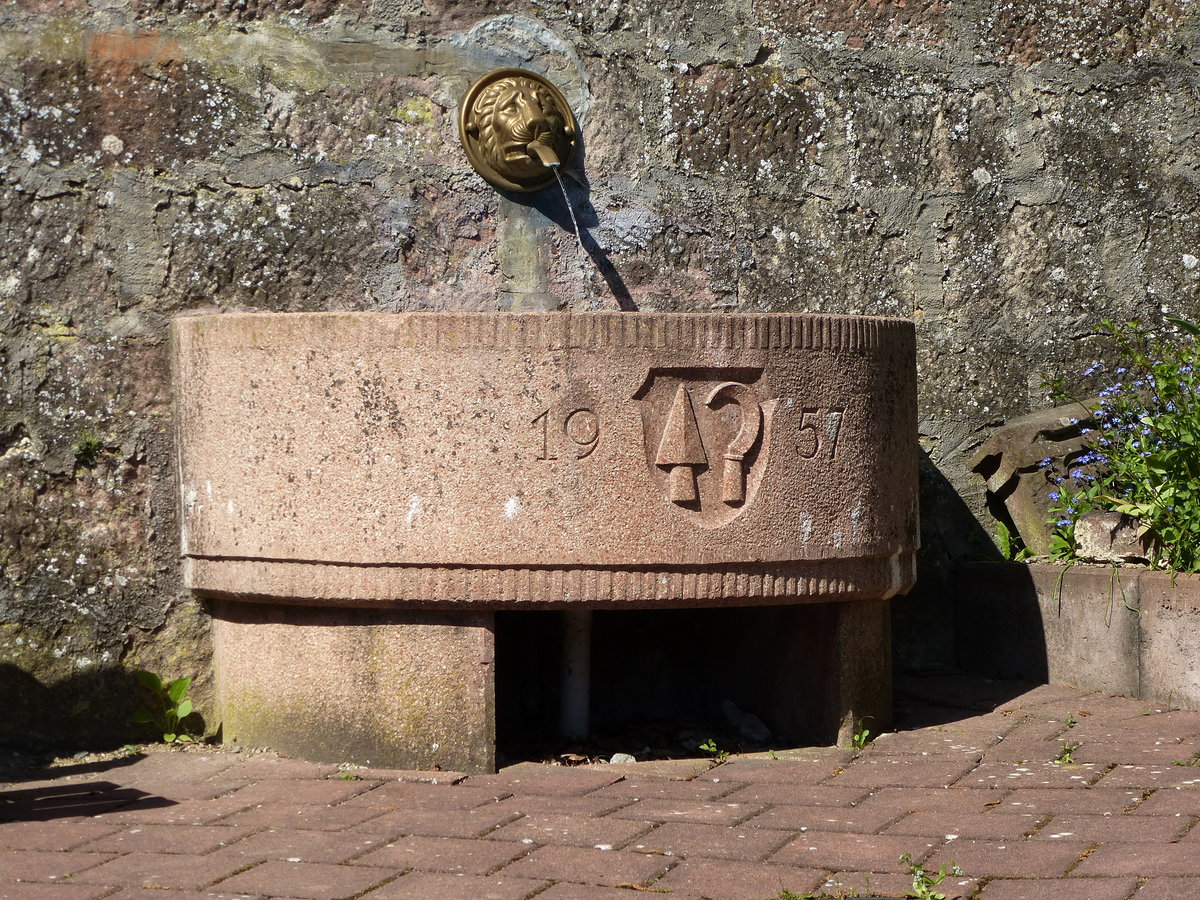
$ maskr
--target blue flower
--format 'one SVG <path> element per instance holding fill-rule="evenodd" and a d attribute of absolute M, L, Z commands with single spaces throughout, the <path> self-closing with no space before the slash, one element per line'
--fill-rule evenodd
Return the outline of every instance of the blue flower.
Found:
<path fill-rule="evenodd" d="M 1062 495 L 1056 491 L 1054 492 L 1049 492 L 1046 496 L 1052 501 L 1058 501 Z"/>
<path fill-rule="evenodd" d="M 1083 377 L 1088 377 L 1094 374 L 1103 367 L 1101 363 L 1098 362 L 1093 364 L 1082 372 Z"/>

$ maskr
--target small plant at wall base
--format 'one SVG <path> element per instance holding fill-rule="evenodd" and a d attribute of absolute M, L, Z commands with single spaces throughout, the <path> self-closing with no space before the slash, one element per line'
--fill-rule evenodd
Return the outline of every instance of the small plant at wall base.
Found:
<path fill-rule="evenodd" d="M 936 875 L 930 874 L 923 866 L 913 863 L 911 854 L 905 852 L 900 857 L 901 864 L 907 866 L 912 877 L 912 887 L 907 896 L 916 900 L 946 900 L 946 895 L 936 889 L 948 875 L 960 877 L 964 875 L 963 870 L 952 861 L 949 867 L 941 866 Z"/>
<path fill-rule="evenodd" d="M 853 734 L 851 739 L 852 745 L 852 749 L 857 753 L 861 753 L 870 741 L 871 732 L 865 725 L 866 720 L 874 717 L 866 716 L 858 721 L 857 725 L 857 729 Z"/>
<path fill-rule="evenodd" d="M 134 671 L 135 680 L 154 697 L 152 708 L 142 708 L 135 711 L 131 719 L 134 724 L 154 725 L 161 733 L 162 740 L 168 743 L 181 742 L 191 742 L 195 740 L 183 721 L 193 713 L 193 703 L 187 696 L 191 682 L 190 678 L 183 677 L 164 683 L 160 677 L 146 670 Z"/>
<path fill-rule="evenodd" d="M 729 756 L 729 752 L 718 748 L 713 738 L 709 738 L 708 740 L 698 746 L 699 749 L 712 755 L 717 763 L 722 763 Z"/>
<path fill-rule="evenodd" d="M 1140 535 L 1151 538 L 1156 549 L 1151 563 L 1184 572 L 1200 572 L 1200 370 L 1200 325 L 1173 317 L 1167 321 L 1178 330 L 1170 336 L 1152 333 L 1136 322 L 1117 324 L 1106 319 L 1099 327 L 1113 338 L 1121 361 L 1113 366 L 1096 362 L 1082 374 L 1088 379 L 1103 379 L 1098 402 L 1081 406 L 1081 416 L 1094 415 L 1097 428 L 1083 430 L 1088 444 L 1085 452 L 1068 460 L 1051 497 L 1050 522 L 1054 529 L 1052 557 L 1064 560 L 1075 559 L 1075 527 L 1081 514 L 1093 510 L 1116 511 L 1139 521 Z M 1072 399 L 1061 387 L 1061 382 L 1050 385 L 1055 400 Z M 1042 461 L 1048 469 L 1054 461 Z"/>

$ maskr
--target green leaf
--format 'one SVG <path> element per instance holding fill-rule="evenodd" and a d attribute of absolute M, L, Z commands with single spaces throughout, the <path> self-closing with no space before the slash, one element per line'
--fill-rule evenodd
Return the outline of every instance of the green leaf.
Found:
<path fill-rule="evenodd" d="M 152 714 L 149 710 L 143 709 L 139 709 L 134 712 L 131 717 L 131 722 L 135 724 L 150 724 L 153 720 Z"/>
<path fill-rule="evenodd" d="M 164 733 L 163 740 L 168 743 L 174 742 L 178 736 L 174 733 Z"/>
<path fill-rule="evenodd" d="M 191 736 L 187 734 L 179 734 L 176 739 L 182 743 L 188 743 L 195 742 L 195 739 Z"/>
<path fill-rule="evenodd" d="M 1200 326 L 1188 320 L 1182 318 L 1167 316 L 1165 321 L 1195 336 L 1200 336 Z"/>
<path fill-rule="evenodd" d="M 151 672 L 144 670 L 139 670 L 133 673 L 135 678 L 142 686 L 156 693 L 160 693 L 163 688 L 161 680 L 158 676 Z"/>
<path fill-rule="evenodd" d="M 191 679 L 186 677 L 181 677 L 171 682 L 167 689 L 167 695 L 173 704 L 178 704 L 186 695 L 190 686 Z"/>
<path fill-rule="evenodd" d="M 189 699 L 185 699 L 176 706 L 175 713 L 180 720 L 188 716 L 193 711 L 193 702 Z"/>

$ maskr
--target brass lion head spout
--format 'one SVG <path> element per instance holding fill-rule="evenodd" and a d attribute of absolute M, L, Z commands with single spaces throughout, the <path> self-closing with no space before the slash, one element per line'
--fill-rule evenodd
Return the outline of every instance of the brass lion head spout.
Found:
<path fill-rule="evenodd" d="M 460 107 L 459 120 L 460 139 L 473 168 L 492 185 L 509 191 L 530 192 L 546 186 L 555 180 L 554 169 L 568 165 L 575 151 L 577 140 L 577 126 L 566 100 L 557 88 L 542 76 L 522 69 L 509 68 L 495 71 L 481 78 L 470 87 Z"/>

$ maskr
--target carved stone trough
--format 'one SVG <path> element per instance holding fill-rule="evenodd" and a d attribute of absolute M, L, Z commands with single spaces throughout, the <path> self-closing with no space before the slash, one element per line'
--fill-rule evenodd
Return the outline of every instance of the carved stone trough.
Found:
<path fill-rule="evenodd" d="M 509 609 L 592 610 L 807 604 L 824 611 L 810 626 L 798 619 L 796 640 L 821 649 L 831 663 L 823 684 L 784 684 L 826 742 L 845 736 L 865 714 L 885 725 L 891 708 L 887 600 L 912 586 L 917 539 L 914 338 L 911 322 L 879 318 L 782 314 L 528 313 L 308 313 L 209 315 L 177 318 L 172 329 L 182 542 L 187 585 L 212 602 L 219 715 L 224 738 L 320 760 L 481 771 L 494 768 L 494 614 Z"/>

